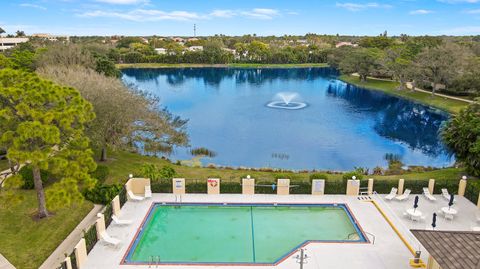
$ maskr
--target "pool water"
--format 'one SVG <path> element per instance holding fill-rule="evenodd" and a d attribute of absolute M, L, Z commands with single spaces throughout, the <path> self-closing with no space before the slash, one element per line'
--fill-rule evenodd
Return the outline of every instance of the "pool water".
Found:
<path fill-rule="evenodd" d="M 356 87 L 339 80 L 337 71 L 329 68 L 238 69 L 234 68 L 169 68 L 163 69 L 123 69 L 123 80 L 129 87 L 142 90 L 159 97 L 162 105 L 174 114 L 188 120 L 187 130 L 192 148 L 204 147 L 216 153 L 215 157 L 202 159 L 203 165 L 211 164 L 226 166 L 261 167 L 295 169 L 351 170 L 358 166 L 372 169 L 377 166 L 387 167 L 386 153 L 398 155 L 404 164 L 440 167 L 451 165 L 454 161 L 439 137 L 439 131 L 443 122 L 448 119 L 448 114 L 426 106 L 380 92 Z M 281 101 L 277 95 L 282 92 L 297 93 L 292 102 L 306 103 L 304 108 L 294 110 L 268 107 L 271 102 Z M 189 148 L 176 148 L 173 154 L 169 156 L 173 161 L 193 159 Z"/>
<path fill-rule="evenodd" d="M 147 219 L 127 255 L 124 263 L 146 263 L 160 256 L 161 263 L 239 263 L 270 264 L 275 263 L 307 241 L 348 242 L 366 242 L 365 238 L 345 205 L 253 205 L 249 204 L 237 205 L 163 205 L 157 204 L 152 208 Z"/>

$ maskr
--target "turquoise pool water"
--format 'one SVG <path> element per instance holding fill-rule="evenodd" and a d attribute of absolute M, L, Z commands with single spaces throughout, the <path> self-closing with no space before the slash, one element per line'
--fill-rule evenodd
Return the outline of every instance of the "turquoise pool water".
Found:
<path fill-rule="evenodd" d="M 247 204 L 237 205 L 208 205 L 202 204 L 180 205 L 161 205 L 157 204 L 152 209 L 129 250 L 124 263 L 147 263 L 154 258 L 160 257 L 161 263 L 241 263 L 268 264 L 277 262 L 300 246 L 309 241 L 344 242 L 366 242 L 365 238 L 345 205 L 256 205 Z"/>

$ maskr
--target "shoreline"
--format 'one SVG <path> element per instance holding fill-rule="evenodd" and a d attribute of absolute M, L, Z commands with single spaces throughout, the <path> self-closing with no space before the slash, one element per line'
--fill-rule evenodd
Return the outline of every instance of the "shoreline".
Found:
<path fill-rule="evenodd" d="M 116 64 L 116 67 L 120 69 L 137 68 L 141 69 L 154 68 L 203 68 L 207 67 L 220 68 L 311 68 L 315 67 L 319 68 L 324 67 L 329 67 L 328 63 L 313 63 L 291 64 L 266 64 L 244 63 L 220 64 L 183 64 L 185 63 L 177 64 L 155 63 L 132 63 L 130 64 Z"/>

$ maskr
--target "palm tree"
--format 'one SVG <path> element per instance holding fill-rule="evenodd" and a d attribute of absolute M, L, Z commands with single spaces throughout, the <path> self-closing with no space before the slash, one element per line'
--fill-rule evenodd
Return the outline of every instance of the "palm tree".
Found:
<path fill-rule="evenodd" d="M 0 35 L 6 32 L 5 31 L 4 29 L 0 27 Z"/>

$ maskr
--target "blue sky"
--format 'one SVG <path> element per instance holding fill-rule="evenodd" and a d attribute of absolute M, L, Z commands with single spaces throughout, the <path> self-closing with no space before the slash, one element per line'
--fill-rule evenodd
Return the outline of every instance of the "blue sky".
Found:
<path fill-rule="evenodd" d="M 147 0 L 11 0 L 2 2 L 0 8 L 0 26 L 10 33 L 23 29 L 27 34 L 42 33 L 77 35 L 111 35 L 115 34 L 128 35 L 193 35 L 193 24 L 197 24 L 197 35 L 225 34 L 230 35 L 241 35 L 251 33 L 263 35 L 303 34 L 308 33 L 358 35 L 377 35 L 385 30 L 390 34 L 431 35 L 480 35 L 480 0 L 381 0 L 375 1 L 327 0 Z"/>

